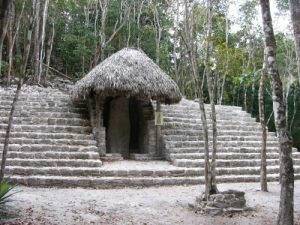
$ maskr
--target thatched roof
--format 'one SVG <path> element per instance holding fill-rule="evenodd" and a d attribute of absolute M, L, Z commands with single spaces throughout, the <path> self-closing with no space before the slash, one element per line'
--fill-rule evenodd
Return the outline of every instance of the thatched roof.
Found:
<path fill-rule="evenodd" d="M 73 89 L 72 94 L 73 99 L 80 99 L 85 98 L 91 92 L 97 92 L 104 96 L 119 97 L 117 96 L 136 97 L 139 99 L 148 99 L 159 100 L 164 103 L 170 104 L 179 102 L 181 99 L 181 94 L 177 85 L 169 76 L 160 69 L 158 65 L 153 62 L 143 51 L 131 48 L 125 48 L 110 56 L 93 69 L 83 78 L 76 83 Z"/>

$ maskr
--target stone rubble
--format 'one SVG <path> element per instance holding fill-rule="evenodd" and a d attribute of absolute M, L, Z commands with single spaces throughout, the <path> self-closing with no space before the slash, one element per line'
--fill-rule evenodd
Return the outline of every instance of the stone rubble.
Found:
<path fill-rule="evenodd" d="M 189 204 L 189 205 L 194 211 L 199 213 L 213 215 L 211 216 L 221 215 L 221 214 L 230 216 L 234 213 L 243 213 L 253 211 L 254 209 L 246 206 L 245 192 L 234 190 L 229 190 L 215 194 L 209 195 L 207 199 L 203 193 L 201 197 L 197 197 L 196 200 L 195 204 Z"/>

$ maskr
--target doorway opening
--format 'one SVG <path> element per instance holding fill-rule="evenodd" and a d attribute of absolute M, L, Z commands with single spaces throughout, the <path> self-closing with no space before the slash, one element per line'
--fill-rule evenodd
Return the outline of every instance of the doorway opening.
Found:
<path fill-rule="evenodd" d="M 129 98 L 121 97 L 115 98 L 109 97 L 105 99 L 103 114 L 103 119 L 104 125 L 106 129 L 106 149 L 107 153 L 117 153 L 121 154 L 123 158 L 127 159 L 130 158 L 130 154 L 136 153 L 137 154 L 145 154 L 145 138 L 147 134 L 147 130 L 143 107 L 142 103 L 135 98 Z"/>

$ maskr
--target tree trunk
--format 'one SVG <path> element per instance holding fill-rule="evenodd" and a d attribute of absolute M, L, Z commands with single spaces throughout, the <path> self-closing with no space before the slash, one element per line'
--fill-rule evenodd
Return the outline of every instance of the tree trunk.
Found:
<path fill-rule="evenodd" d="M 0 14 L 1 12 L 0 17 L 0 21 L 3 22 L 3 20 L 5 17 L 6 11 L 8 8 L 10 1 L 11 0 L 2 0 L 1 10 Z M 1 25 L 3 26 L 2 22 L 0 25 Z"/>
<path fill-rule="evenodd" d="M 10 13 L 9 19 L 9 23 L 7 33 L 7 38 L 8 56 L 8 64 L 7 77 L 7 81 L 6 85 L 9 86 L 10 86 L 10 80 L 12 67 L 13 53 L 13 45 L 14 47 L 12 35 L 13 35 L 13 29 L 14 17 L 15 9 L 13 8 L 13 4 L 11 4 L 9 8 L 9 15 Z"/>
<path fill-rule="evenodd" d="M 9 140 L 10 136 L 11 128 L 13 121 L 13 116 L 15 109 L 16 104 L 18 100 L 18 99 L 21 89 L 23 83 L 23 79 L 20 79 L 12 104 L 11 110 L 9 116 L 8 125 L 6 130 L 6 134 L 4 142 L 4 146 L 3 148 L 1 165 L 0 174 L 0 186 L 2 183 L 4 178 L 6 162 L 9 145 Z"/>
<path fill-rule="evenodd" d="M 179 81 L 178 67 L 177 62 L 177 54 L 176 50 L 178 42 L 178 37 L 179 19 L 179 0 L 176 0 L 176 6 L 174 14 L 174 23 L 173 27 L 174 31 L 173 41 L 174 39 L 173 46 L 173 58 L 174 64 L 175 80 L 176 82 L 179 86 L 180 88 Z M 181 88 L 180 89 L 181 91 Z"/>
<path fill-rule="evenodd" d="M 293 125 L 297 111 L 297 95 L 298 97 L 297 92 L 297 88 L 295 85 L 294 89 L 293 100 L 293 114 L 290 124 L 290 126 L 289 130 L 291 134 L 292 132 Z"/>
<path fill-rule="evenodd" d="M 3 46 L 5 38 L 7 34 L 7 31 L 9 23 L 9 5 L 12 3 L 8 1 L 6 1 L 6 7 L 2 9 L 2 15 L 0 16 L 3 16 L 2 22 L 2 26 L 0 40 L 0 78 L 2 74 L 2 64 L 3 50 Z"/>
<path fill-rule="evenodd" d="M 218 190 L 216 184 L 216 164 L 217 142 L 217 124 L 216 120 L 215 99 L 215 82 L 213 80 L 217 81 L 213 77 L 213 73 L 210 67 L 210 53 L 212 50 L 212 45 L 211 41 L 212 37 L 212 15 L 213 7 L 212 0 L 208 0 L 207 3 L 207 27 L 206 46 L 206 50 L 205 69 L 209 94 L 211 111 L 212 129 L 212 153 L 209 174 L 209 183 L 205 185 L 207 185 L 208 192 L 207 190 L 206 194 L 214 194 L 218 193 Z"/>
<path fill-rule="evenodd" d="M 35 82 L 38 82 L 39 80 L 39 72 L 40 48 L 40 37 L 39 39 L 40 33 L 40 0 L 37 0 L 35 6 L 35 26 L 34 43 L 34 51 L 33 55 L 34 59 L 34 78 Z"/>
<path fill-rule="evenodd" d="M 140 40 L 141 42 L 140 33 L 141 33 L 140 30 L 141 29 L 140 26 L 140 19 L 143 7 L 145 0 L 141 0 L 141 3 L 137 5 L 140 7 L 138 7 L 137 20 L 137 27 L 138 31 L 137 36 L 137 47 L 140 48 Z"/>
<path fill-rule="evenodd" d="M 294 40 L 296 49 L 297 63 L 298 70 L 299 84 L 300 82 L 300 4 L 299 0 L 289 0 L 289 5 L 291 17 L 292 22 L 293 26 L 294 36 Z"/>
<path fill-rule="evenodd" d="M 187 0 L 184 1 L 185 7 L 185 31 L 186 45 L 189 57 L 192 67 L 193 76 L 196 83 L 197 93 L 199 100 L 199 106 L 201 118 L 202 126 L 204 141 L 205 166 L 204 170 L 205 178 L 205 193 L 206 197 L 209 196 L 210 191 L 209 182 L 210 165 L 209 156 L 208 134 L 208 127 L 207 122 L 204 102 L 203 97 L 202 83 L 201 79 L 199 75 L 199 68 L 198 66 L 194 48 L 193 46 L 193 42 L 191 34 L 191 28 L 189 20 L 189 12 Z"/>
<path fill-rule="evenodd" d="M 225 18 L 226 26 L 225 24 L 226 34 L 226 39 L 225 43 L 226 45 L 226 62 L 224 74 L 223 76 L 221 89 L 217 104 L 222 105 L 223 98 L 224 92 L 225 83 L 228 71 L 228 63 L 229 65 L 228 58 L 228 50 L 229 34 L 229 23 L 228 14 L 229 6 L 227 5 L 225 17 L 227 18 Z"/>
<path fill-rule="evenodd" d="M 16 25 L 16 29 L 14 35 L 13 34 L 13 25 L 16 12 L 15 11 L 15 7 L 12 3 L 10 9 L 10 18 L 8 31 L 7 33 L 8 45 L 9 55 L 8 53 L 9 58 L 9 62 L 7 78 L 7 86 L 10 86 L 11 74 L 13 63 L 13 51 L 16 39 L 18 35 L 20 24 L 21 19 L 23 14 L 23 11 L 25 6 L 25 2 L 23 2 L 22 9 L 19 15 L 18 17 L 17 15 Z"/>
<path fill-rule="evenodd" d="M 35 11 L 34 7 L 35 9 L 36 0 L 33 0 L 32 5 L 32 13 L 30 17 L 29 18 L 29 22 L 28 29 L 26 35 L 24 47 L 23 60 L 22 64 L 22 68 L 21 72 L 24 76 L 25 74 L 29 56 L 31 43 L 33 28 L 34 19 Z"/>
<path fill-rule="evenodd" d="M 244 83 L 244 89 L 243 87 L 244 91 L 244 109 L 247 113 L 248 108 L 247 107 L 247 87 Z"/>
<path fill-rule="evenodd" d="M 266 148 L 267 136 L 267 132 L 265 118 L 265 105 L 264 98 L 265 80 L 267 71 L 266 66 L 267 60 L 265 54 L 264 59 L 264 63 L 262 71 L 260 80 L 259 93 L 259 102 L 258 100 L 259 106 L 259 115 L 261 127 L 262 135 L 261 157 L 260 178 L 260 180 L 261 190 L 266 192 L 268 191 L 267 184 L 267 158 L 266 153 L 267 149 Z"/>
<path fill-rule="evenodd" d="M 52 51 L 53 47 L 53 44 L 55 33 L 54 18 L 52 21 L 52 32 L 51 32 L 49 37 L 48 40 L 47 44 L 46 59 L 46 64 L 47 66 L 45 75 L 46 77 L 48 76 L 50 64 Z M 84 70 L 84 62 L 83 64 L 83 72 Z"/>
<path fill-rule="evenodd" d="M 263 25 L 265 40 L 265 46 L 267 58 L 268 71 L 271 78 L 272 87 L 273 111 L 274 109 L 275 124 L 279 140 L 281 157 L 280 161 L 281 167 L 280 171 L 281 187 L 279 211 L 278 216 L 277 225 L 290 225 L 294 224 L 294 172 L 292 156 L 292 143 L 291 138 L 288 131 L 288 126 L 286 123 L 286 117 L 285 113 L 286 109 L 285 102 L 283 96 L 283 89 L 281 79 L 277 68 L 276 57 L 276 42 L 273 29 L 269 0 L 260 0 L 262 15 Z"/>
<path fill-rule="evenodd" d="M 209 185 L 208 186 L 209 190 L 209 194 L 214 194 L 218 193 L 217 185 L 216 180 L 216 166 L 217 146 L 217 133 L 218 135 L 217 128 L 216 110 L 215 107 L 215 94 L 216 80 L 213 76 L 213 71 L 211 71 L 208 75 L 207 73 L 208 86 L 210 102 L 211 110 L 212 130 L 213 139 L 212 144 L 212 151 L 210 167 Z"/>
<path fill-rule="evenodd" d="M 43 63 L 44 55 L 44 47 L 45 33 L 45 29 L 47 17 L 48 8 L 49 0 L 45 0 L 44 8 L 43 12 L 42 23 L 42 29 L 41 38 L 40 45 L 41 43 L 40 49 L 39 68 L 37 80 L 37 83 L 40 83 L 41 78 L 43 70 L 42 63 Z"/>
<path fill-rule="evenodd" d="M 250 114 L 253 115 L 254 113 L 254 108 L 255 94 L 255 82 L 253 79 L 252 83 L 253 82 L 251 86 L 251 101 Z"/>

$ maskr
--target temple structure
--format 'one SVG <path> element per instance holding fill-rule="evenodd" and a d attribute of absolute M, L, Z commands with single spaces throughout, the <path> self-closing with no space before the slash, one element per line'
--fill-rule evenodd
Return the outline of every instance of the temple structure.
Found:
<path fill-rule="evenodd" d="M 176 83 L 168 76 L 150 59 L 141 50 L 126 48 L 110 56 L 91 71 L 68 90 L 62 90 L 58 88 L 45 88 L 34 85 L 25 85 L 21 90 L 14 113 L 9 142 L 9 148 L 5 173 L 10 180 L 19 184 L 34 186 L 50 186 L 103 188 L 137 186 L 200 184 L 204 182 L 204 145 L 202 127 L 198 101 L 182 98 Z M 216 162 L 217 182 L 255 182 L 260 180 L 261 127 L 259 123 L 240 107 L 234 106 L 216 105 L 218 136 L 217 141 L 218 145 Z M 9 116 L 15 92 L 15 87 L 6 88 L 0 87 L 0 154 L 3 148 Z M 279 177 L 279 145 L 275 132 L 268 132 L 267 143 L 267 161 L 268 181 L 276 181 Z M 300 179 L 300 154 L 295 148 L 293 154 L 295 179 Z M 209 136 L 212 130 L 210 115 L 210 105 L 206 107 Z"/>
<path fill-rule="evenodd" d="M 177 84 L 166 74 L 144 53 L 140 50 L 131 48 L 125 48 L 109 57 L 92 70 L 83 78 L 75 84 L 72 95 L 74 100 L 84 100 L 88 106 L 91 123 L 99 151 L 101 157 L 122 158 L 126 159 L 140 157 L 151 159 L 164 158 L 164 153 L 162 150 L 160 129 L 159 118 L 163 117 L 160 108 L 160 103 L 169 104 L 178 103 L 181 99 L 181 95 Z M 157 102 L 156 114 L 154 111 L 152 103 L 153 101 Z M 155 114 L 157 118 L 155 123 Z"/>

